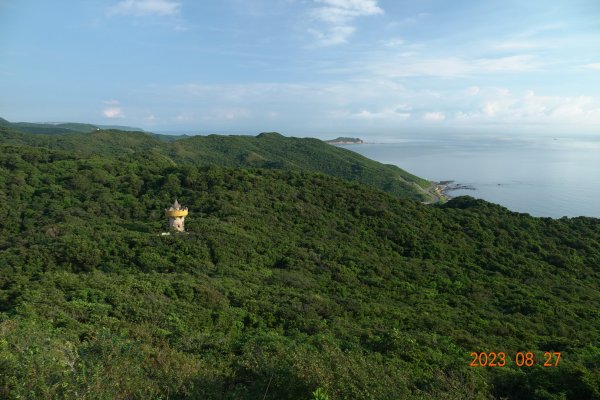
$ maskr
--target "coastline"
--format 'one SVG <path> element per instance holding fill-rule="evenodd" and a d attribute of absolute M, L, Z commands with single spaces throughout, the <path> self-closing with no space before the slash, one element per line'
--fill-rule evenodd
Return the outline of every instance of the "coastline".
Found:
<path fill-rule="evenodd" d="M 447 181 L 442 181 L 435 183 L 435 191 L 442 197 L 447 201 L 454 197 L 448 193 L 456 190 L 471 190 L 475 191 L 477 189 L 471 185 L 465 184 L 456 183 L 452 179 Z"/>
<path fill-rule="evenodd" d="M 435 188 L 436 192 L 442 197 L 443 197 L 445 201 L 452 199 L 452 196 L 447 193 L 448 191 L 449 185 L 455 181 L 441 181 L 436 183 Z"/>
<path fill-rule="evenodd" d="M 431 200 L 423 202 L 425 204 L 437 204 L 444 203 L 452 199 L 453 197 L 449 192 L 456 190 L 476 190 L 476 188 L 470 185 L 456 183 L 452 179 L 447 181 L 442 181 L 438 182 L 432 181 L 430 187 L 425 190 L 427 194 L 431 197 Z"/>
<path fill-rule="evenodd" d="M 425 192 L 429 198 L 429 200 L 421 202 L 424 204 L 443 204 L 451 198 L 444 193 L 445 187 L 446 186 L 440 185 L 440 182 L 436 182 L 432 181 L 430 186 L 426 189 L 420 188 Z"/>

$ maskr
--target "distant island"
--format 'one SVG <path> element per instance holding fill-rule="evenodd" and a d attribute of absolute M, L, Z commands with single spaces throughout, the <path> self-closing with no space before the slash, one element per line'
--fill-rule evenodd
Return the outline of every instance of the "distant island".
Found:
<path fill-rule="evenodd" d="M 364 144 L 364 142 L 362 139 L 358 138 L 342 137 L 338 137 L 338 138 L 331 140 L 326 140 L 326 143 L 337 145 L 342 144 Z"/>

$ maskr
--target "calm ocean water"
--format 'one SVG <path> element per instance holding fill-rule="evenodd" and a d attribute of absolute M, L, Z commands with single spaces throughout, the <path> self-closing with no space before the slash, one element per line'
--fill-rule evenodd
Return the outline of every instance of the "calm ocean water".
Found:
<path fill-rule="evenodd" d="M 600 137 L 574 140 L 563 138 L 548 138 L 532 140 L 466 139 L 438 140 L 407 140 L 396 143 L 379 143 L 340 146 L 380 162 L 396 165 L 418 176 L 434 181 L 452 180 L 459 184 L 469 185 L 476 190 L 458 190 L 449 192 L 450 196 L 468 195 L 503 205 L 511 210 L 544 217 L 581 216 L 600 217 Z"/>

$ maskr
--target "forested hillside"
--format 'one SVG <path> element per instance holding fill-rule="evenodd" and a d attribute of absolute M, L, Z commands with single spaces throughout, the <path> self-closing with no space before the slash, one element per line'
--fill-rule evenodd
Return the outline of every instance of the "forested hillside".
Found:
<path fill-rule="evenodd" d="M 318 139 L 285 137 L 277 133 L 263 133 L 257 136 L 229 136 L 219 135 L 197 136 L 172 140 L 164 135 L 155 135 L 139 132 L 127 132 L 115 130 L 102 130 L 89 133 L 47 134 L 28 134 L 5 127 L 0 127 L 0 142 L 8 144 L 22 144 L 66 151 L 84 156 L 94 155 L 115 156 L 140 152 L 152 152 L 154 156 L 166 158 L 174 163 L 201 166 L 214 165 L 226 167 L 240 167 L 278 169 L 319 172 L 345 179 L 360 182 L 397 196 L 423 201 L 430 201 L 435 198 L 427 190 L 432 184 L 395 166 L 382 164 L 348 150 L 329 145 Z"/>
<path fill-rule="evenodd" d="M 18 122 L 10 122 L 4 118 L 0 118 L 0 126 L 17 130 L 33 134 L 39 134 L 56 135 L 74 133 L 88 133 L 103 129 L 118 129 L 124 131 L 140 131 L 140 129 L 126 126 L 115 126 L 95 125 L 84 123 L 40 123 Z"/>
<path fill-rule="evenodd" d="M 191 138 L 190 144 L 93 156 L 82 150 L 52 150 L 24 145 L 31 137 L 3 131 L 8 144 L 0 147 L 0 398 L 138 399 L 310 399 L 316 397 L 333 399 L 600 399 L 600 220 L 591 218 L 553 219 L 535 218 L 465 196 L 439 206 L 429 206 L 320 173 L 292 169 L 234 168 L 195 164 L 191 153 L 204 146 L 236 155 L 248 144 L 281 140 L 272 134 L 246 139 Z M 163 211 L 175 198 L 190 208 L 186 234 L 159 236 L 167 228 Z M 506 352 L 508 361 L 505 367 L 470 367 L 470 352 Z M 123 149 L 152 141 L 136 134 L 119 135 Z M 90 147 L 102 142 L 104 152 L 116 132 L 87 135 Z M 534 352 L 536 365 L 517 367 L 513 361 L 517 352 Z M 562 352 L 559 366 L 543 367 L 545 352 Z M 51 146 L 68 148 L 66 139 Z"/>

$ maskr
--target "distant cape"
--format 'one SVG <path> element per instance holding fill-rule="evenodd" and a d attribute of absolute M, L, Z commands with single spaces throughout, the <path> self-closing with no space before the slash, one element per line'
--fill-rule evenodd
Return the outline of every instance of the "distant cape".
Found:
<path fill-rule="evenodd" d="M 333 144 L 364 144 L 363 140 L 359 138 L 343 137 L 338 137 L 338 138 L 331 140 L 326 140 L 326 143 Z"/>

